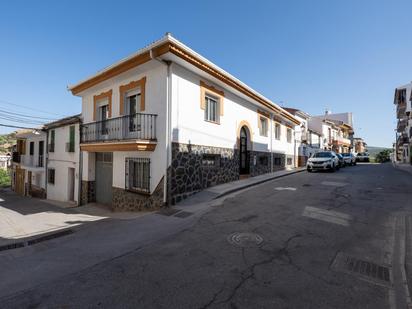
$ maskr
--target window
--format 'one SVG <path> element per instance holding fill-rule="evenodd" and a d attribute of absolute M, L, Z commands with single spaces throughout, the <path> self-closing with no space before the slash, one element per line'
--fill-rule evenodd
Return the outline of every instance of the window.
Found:
<path fill-rule="evenodd" d="M 36 166 L 40 167 L 43 167 L 44 165 L 43 161 L 44 157 L 44 141 L 39 141 L 39 148 L 38 161 L 38 165 Z"/>
<path fill-rule="evenodd" d="M 260 135 L 263 136 L 268 136 L 268 119 L 266 117 L 262 116 L 260 116 L 259 118 L 260 126 L 259 124 Z"/>
<path fill-rule="evenodd" d="M 150 159 L 146 158 L 126 158 L 126 189 L 133 191 L 139 192 L 150 193 Z"/>
<path fill-rule="evenodd" d="M 69 143 L 67 143 L 66 147 L 66 151 L 69 152 L 75 152 L 75 126 L 70 126 L 69 129 Z"/>
<path fill-rule="evenodd" d="M 128 93 L 127 92 L 126 99 L 129 118 L 129 131 L 132 132 L 140 131 L 141 129 L 141 115 L 137 113 L 141 112 L 141 94 L 136 91 L 136 90 Z"/>
<path fill-rule="evenodd" d="M 48 171 L 48 183 L 51 184 L 55 184 L 55 169 L 49 168 Z"/>
<path fill-rule="evenodd" d="M 34 155 L 34 142 L 30 142 L 29 147 L 29 153 L 30 155 Z"/>
<path fill-rule="evenodd" d="M 274 160 L 274 165 L 277 166 L 281 166 L 281 158 L 279 157 L 275 157 Z"/>
<path fill-rule="evenodd" d="M 54 152 L 55 146 L 55 130 L 51 130 L 50 133 L 50 137 L 49 152 Z"/>
<path fill-rule="evenodd" d="M 275 139 L 280 140 L 281 136 L 281 125 L 279 123 L 275 123 L 275 128 L 274 126 L 275 134 Z"/>
<path fill-rule="evenodd" d="M 292 129 L 288 128 L 287 129 L 287 142 L 290 143 L 292 142 Z"/>
<path fill-rule="evenodd" d="M 205 97 L 205 120 L 208 121 L 212 122 L 219 123 L 220 109 L 220 105 L 217 99 L 207 95 Z"/>
<path fill-rule="evenodd" d="M 292 165 L 292 158 L 287 158 L 287 165 Z"/>
<path fill-rule="evenodd" d="M 202 166 L 209 167 L 220 167 L 220 163 L 221 157 L 219 154 L 203 154 L 202 157 Z"/>

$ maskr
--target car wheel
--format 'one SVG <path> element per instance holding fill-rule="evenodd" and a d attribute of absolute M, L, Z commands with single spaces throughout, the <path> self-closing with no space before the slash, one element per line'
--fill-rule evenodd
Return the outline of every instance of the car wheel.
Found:
<path fill-rule="evenodd" d="M 307 167 L 307 172 L 312 173 L 312 169 L 308 168 Z"/>

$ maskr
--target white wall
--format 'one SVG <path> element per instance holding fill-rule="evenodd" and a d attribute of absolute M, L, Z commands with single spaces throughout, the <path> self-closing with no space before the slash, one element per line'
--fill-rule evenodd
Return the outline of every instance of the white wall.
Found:
<path fill-rule="evenodd" d="M 111 90 L 113 91 L 112 98 L 112 118 L 120 117 L 120 98 L 119 87 L 133 81 L 146 77 L 145 92 L 145 109 L 142 113 L 153 114 L 157 114 L 156 127 L 157 144 L 156 149 L 152 152 L 125 152 L 117 151 L 113 153 L 113 186 L 125 189 L 125 157 L 147 157 L 151 159 L 151 191 L 153 191 L 164 175 L 166 170 L 166 141 L 165 137 L 166 127 L 166 116 L 165 112 L 166 108 L 167 88 L 167 65 L 154 60 L 152 61 L 105 81 L 85 91 L 81 94 L 82 98 L 82 117 L 84 123 L 93 122 L 93 96 Z M 83 180 L 95 180 L 95 153 L 83 152 Z"/>
<path fill-rule="evenodd" d="M 46 161 L 46 133 L 42 131 L 36 131 L 36 133 L 29 133 L 22 135 L 20 135 L 16 138 L 26 138 L 26 150 L 25 155 L 21 155 L 21 163 L 20 165 L 22 169 L 25 169 L 25 182 L 29 184 L 28 173 L 30 170 L 32 173 L 32 185 L 45 189 L 46 187 L 45 169 Z M 38 167 L 39 159 L 39 142 L 44 140 L 43 163 L 43 167 Z M 30 156 L 30 142 L 34 142 L 34 154 Z"/>
<path fill-rule="evenodd" d="M 172 131 L 173 131 L 172 138 L 174 142 L 194 144 L 227 148 L 232 148 L 237 147 L 237 142 L 239 125 L 243 121 L 247 121 L 252 129 L 251 136 L 253 143 L 253 150 L 258 151 L 270 151 L 271 147 L 271 135 L 272 137 L 272 148 L 273 152 L 285 153 L 289 155 L 294 155 L 294 148 L 293 129 L 292 131 L 292 143 L 286 143 L 286 126 L 281 125 L 281 139 L 277 141 L 274 137 L 274 127 L 269 124 L 268 137 L 259 135 L 257 109 L 265 111 L 264 108 L 259 108 L 249 101 L 234 94 L 227 88 L 222 88 L 217 86 L 198 75 L 180 66 L 174 64 L 173 69 L 172 90 L 173 88 Z M 204 111 L 200 106 L 200 99 L 201 93 L 200 82 L 201 80 L 216 88 L 224 91 L 224 105 L 223 116 L 220 116 L 220 124 L 211 123 L 204 120 Z"/>
<path fill-rule="evenodd" d="M 47 183 L 47 198 L 52 200 L 65 201 L 69 201 L 69 184 L 68 182 L 69 168 L 75 168 L 75 174 L 74 201 L 78 203 L 79 173 L 79 123 L 68 125 L 49 130 L 49 139 L 48 144 L 51 144 L 51 131 L 55 130 L 55 145 L 54 152 L 49 152 L 48 157 L 48 169 L 53 168 L 55 169 L 55 183 L 53 184 Z M 66 152 L 66 145 L 69 141 L 70 126 L 75 126 L 75 152 Z"/>

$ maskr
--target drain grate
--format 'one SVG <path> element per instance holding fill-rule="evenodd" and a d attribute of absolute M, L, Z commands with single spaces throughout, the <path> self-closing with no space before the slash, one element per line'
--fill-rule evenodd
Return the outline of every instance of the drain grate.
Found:
<path fill-rule="evenodd" d="M 1 246 L 0 247 L 0 251 L 3 251 L 13 249 L 24 247 L 24 243 L 22 242 L 18 242 L 20 243 L 13 243 Z"/>
<path fill-rule="evenodd" d="M 243 232 L 239 232 L 229 235 L 227 239 L 229 241 L 228 242 L 236 246 L 241 247 L 255 247 L 261 245 L 263 242 L 263 238 L 259 235 L 255 233 Z"/>
<path fill-rule="evenodd" d="M 380 265 L 372 262 L 356 258 L 356 257 L 346 255 L 342 253 L 339 253 L 336 258 L 332 266 L 334 268 L 339 271 L 342 271 L 350 273 L 354 273 L 375 282 L 382 283 L 390 283 L 391 279 L 390 272 L 390 268 L 384 265 Z"/>
<path fill-rule="evenodd" d="M 41 242 L 46 241 L 57 238 L 72 234 L 74 232 L 71 230 L 66 230 L 62 231 L 54 233 L 37 238 L 30 240 L 27 243 L 28 246 L 36 244 Z"/>
<path fill-rule="evenodd" d="M 185 211 L 181 211 L 179 212 L 175 215 L 173 216 L 176 217 L 181 218 L 185 218 L 190 216 L 194 213 Z"/>

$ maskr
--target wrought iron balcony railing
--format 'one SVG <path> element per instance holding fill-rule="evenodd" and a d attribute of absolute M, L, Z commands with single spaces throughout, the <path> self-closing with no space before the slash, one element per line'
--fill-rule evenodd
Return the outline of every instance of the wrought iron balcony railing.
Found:
<path fill-rule="evenodd" d="M 88 123 L 81 126 L 81 143 L 100 142 L 107 141 L 131 139 L 150 140 L 156 140 L 156 121 L 157 115 L 153 114 L 149 114 L 135 113 L 137 114 L 128 115 L 96 122 Z"/>

